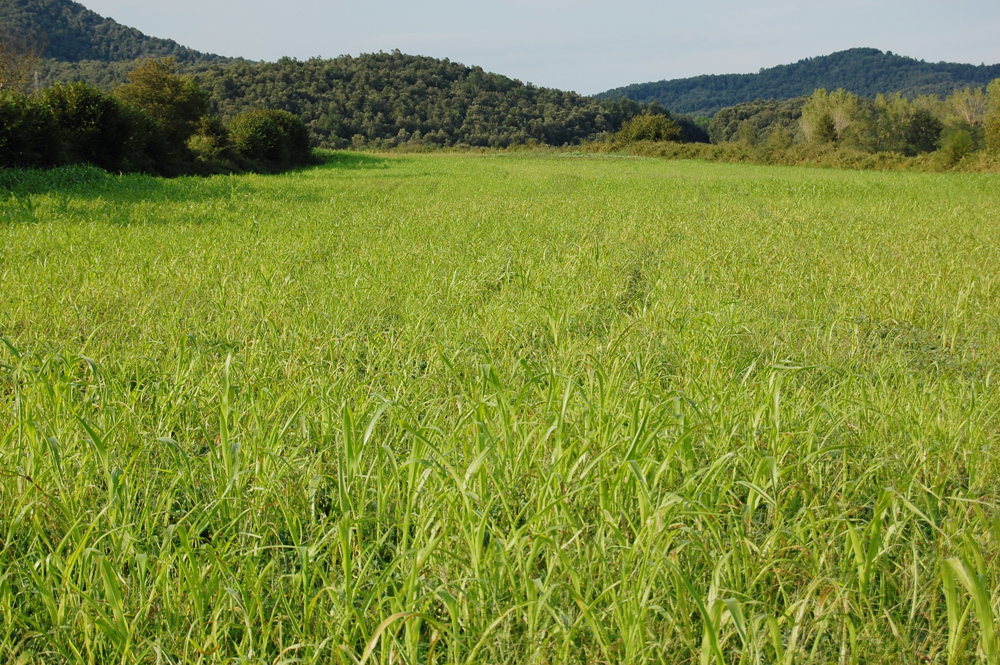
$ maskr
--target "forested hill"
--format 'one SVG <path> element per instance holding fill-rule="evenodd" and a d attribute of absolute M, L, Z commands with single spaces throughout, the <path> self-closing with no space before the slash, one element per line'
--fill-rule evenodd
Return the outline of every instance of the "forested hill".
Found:
<path fill-rule="evenodd" d="M 551 145 L 575 144 L 621 128 L 622 123 L 645 111 L 663 111 L 625 99 L 603 100 L 554 89 L 542 88 L 455 62 L 392 52 L 303 61 L 286 58 L 270 64 L 202 54 L 169 40 L 157 39 L 103 17 L 70 0 L 0 0 L 0 28 L 43 35 L 47 42 L 47 59 L 39 65 L 39 82 L 44 86 L 59 82 L 83 81 L 107 89 L 125 81 L 128 72 L 146 58 L 175 57 L 181 74 L 192 75 L 208 94 L 211 111 L 226 120 L 250 109 L 283 109 L 301 117 L 310 129 L 315 146 L 329 147 L 365 144 L 388 147 L 404 143 L 435 146 L 505 146 L 535 142 Z M 708 141 L 707 132 L 686 118 L 676 118 L 687 140 Z"/>
<path fill-rule="evenodd" d="M 153 57 L 173 57 L 182 62 L 221 60 L 219 56 L 204 54 L 181 45 L 172 40 L 149 37 L 136 29 L 122 25 L 109 18 L 105 18 L 72 0 L 0 0 L 0 27 L 40 36 L 46 43 L 46 57 L 62 62 L 77 63 L 84 61 L 118 62 Z"/>
<path fill-rule="evenodd" d="M 1000 76 L 1000 65 L 976 65 L 948 63 L 930 63 L 869 48 L 858 48 L 766 69 L 754 74 L 707 75 L 691 78 L 630 85 L 598 94 L 598 98 L 608 99 L 622 96 L 644 103 L 657 102 L 672 112 L 711 116 L 723 108 L 760 99 L 789 99 L 809 95 L 817 88 L 835 89 L 842 88 L 864 97 L 874 97 L 880 93 L 902 92 L 905 97 L 933 94 L 944 96 L 959 88 L 984 86 Z"/>
<path fill-rule="evenodd" d="M 225 119 L 251 108 L 279 108 L 303 117 L 320 146 L 343 147 L 351 143 L 393 145 L 409 142 L 437 145 L 506 146 L 534 141 L 550 145 L 575 144 L 603 133 L 617 131 L 623 122 L 644 111 L 643 105 L 627 100 L 599 100 L 569 92 L 535 86 L 455 62 L 397 52 L 301 61 L 286 58 L 274 63 L 238 62 L 213 66 L 196 74 L 196 80 L 209 94 L 213 110 Z M 687 119 L 677 118 L 689 140 L 707 140 L 707 133 Z"/>

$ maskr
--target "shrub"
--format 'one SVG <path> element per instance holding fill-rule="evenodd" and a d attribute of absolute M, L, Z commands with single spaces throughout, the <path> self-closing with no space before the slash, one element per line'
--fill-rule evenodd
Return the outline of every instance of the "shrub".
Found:
<path fill-rule="evenodd" d="M 308 131 L 301 119 L 286 111 L 274 110 L 258 110 L 241 113 L 229 125 L 230 142 L 234 151 L 243 158 L 272 168 L 298 164 L 310 163 L 312 157 Z"/>
<path fill-rule="evenodd" d="M 122 107 L 121 103 L 92 86 L 81 83 L 74 83 L 66 86 L 58 84 L 41 92 L 39 99 L 50 111 L 58 127 L 67 163 L 90 164 L 110 171 L 125 170 L 127 147 L 133 132 L 133 123 L 129 113 Z"/>
<path fill-rule="evenodd" d="M 302 164 L 309 163 L 312 159 L 311 141 L 309 131 L 302 119 L 294 114 L 284 111 L 276 110 L 267 112 L 272 114 L 280 127 L 286 142 L 290 164 Z"/>
<path fill-rule="evenodd" d="M 643 141 L 660 142 L 679 142 L 682 138 L 682 131 L 676 122 L 664 115 L 639 115 L 624 123 L 621 129 L 615 136 L 616 140 L 625 144 Z"/>
<path fill-rule="evenodd" d="M 942 143 L 941 150 L 949 164 L 954 164 L 960 161 L 965 157 L 975 151 L 976 147 L 975 141 L 971 131 L 964 129 L 957 129 L 947 134 Z"/>
<path fill-rule="evenodd" d="M 56 166 L 61 160 L 61 147 L 58 137 L 58 129 L 54 119 L 48 108 L 34 100 L 19 93 L 2 93 L 0 97 L 0 167 L 15 167 L 38 168 Z"/>
<path fill-rule="evenodd" d="M 231 148 L 229 131 L 218 117 L 206 116 L 201 119 L 197 132 L 189 139 L 188 146 L 201 159 L 217 159 L 223 156 Z"/>

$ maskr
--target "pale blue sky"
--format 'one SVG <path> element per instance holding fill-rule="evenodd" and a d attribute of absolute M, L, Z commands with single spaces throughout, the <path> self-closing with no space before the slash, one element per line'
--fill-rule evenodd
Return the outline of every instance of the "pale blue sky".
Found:
<path fill-rule="evenodd" d="M 170 38 L 198 50 L 270 61 L 285 55 L 302 59 L 398 49 L 406 53 L 445 57 L 530 82 L 589 94 L 632 83 L 707 74 L 746 72 L 854 47 L 869 46 L 925 60 L 1000 64 L 1000 0 L 816 0 L 749 2 L 718 0 L 680 3 L 643 0 L 491 0 L 475 3 L 452 0 L 433 0 L 420 3 L 397 0 L 281 0 L 83 0 L 90 9 L 154 36 Z"/>

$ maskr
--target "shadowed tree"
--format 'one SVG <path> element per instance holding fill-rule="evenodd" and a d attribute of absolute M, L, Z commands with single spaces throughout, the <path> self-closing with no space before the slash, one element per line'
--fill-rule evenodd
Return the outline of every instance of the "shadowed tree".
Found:
<path fill-rule="evenodd" d="M 906 155 L 914 155 L 933 151 L 937 149 L 945 125 L 930 111 L 922 108 L 913 110 L 906 133 Z"/>

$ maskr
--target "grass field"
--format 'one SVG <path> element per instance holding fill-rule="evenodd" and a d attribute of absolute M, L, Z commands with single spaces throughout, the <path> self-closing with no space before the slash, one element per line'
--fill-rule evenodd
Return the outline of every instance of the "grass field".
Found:
<path fill-rule="evenodd" d="M 573 155 L 379 157 L 341 154 L 324 166 L 283 176 L 164 180 L 83 170 L 1 174 L 0 220 L 0 662 L 95 663 L 1000 663 L 1000 176 L 831 171 Z"/>

